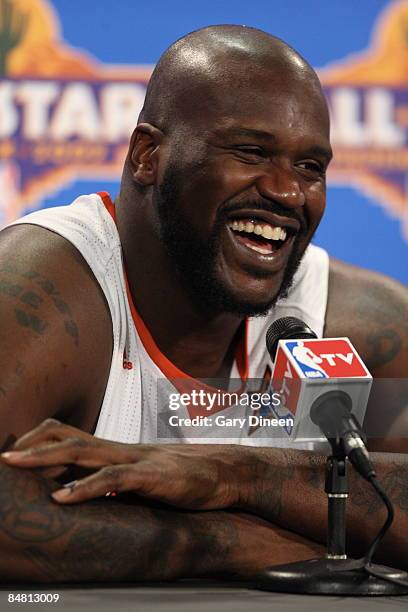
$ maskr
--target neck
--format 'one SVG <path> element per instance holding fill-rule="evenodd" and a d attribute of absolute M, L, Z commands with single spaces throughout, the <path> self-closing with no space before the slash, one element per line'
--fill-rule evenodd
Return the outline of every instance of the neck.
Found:
<path fill-rule="evenodd" d="M 135 204 L 126 205 L 121 194 L 121 204 L 117 203 L 116 212 L 117 227 L 121 241 L 126 272 L 134 305 L 161 352 L 179 369 L 195 378 L 207 378 L 228 377 L 233 362 L 235 345 L 241 331 L 242 318 L 229 313 L 206 316 L 197 309 L 183 287 L 155 231 L 152 231 L 153 224 L 149 218 L 149 207 L 140 206 L 135 214 Z M 132 211 L 132 218 L 130 221 L 128 211 Z"/>

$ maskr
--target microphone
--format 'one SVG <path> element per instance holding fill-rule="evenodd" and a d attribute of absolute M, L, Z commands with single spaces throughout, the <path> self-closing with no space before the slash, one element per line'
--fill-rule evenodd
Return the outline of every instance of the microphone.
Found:
<path fill-rule="evenodd" d="M 274 362 L 271 383 L 273 389 L 280 385 L 279 392 L 286 406 L 296 417 L 292 433 L 295 438 L 312 432 L 313 427 L 325 434 L 333 450 L 332 456 L 328 457 L 326 465 L 325 491 L 328 497 L 327 556 L 323 558 L 270 567 L 260 573 L 255 582 L 261 590 L 295 593 L 353 595 L 408 594 L 408 573 L 372 564 L 372 558 L 377 546 L 393 521 L 393 510 L 391 502 L 378 482 L 364 445 L 364 434 L 355 415 L 364 415 L 372 381 L 372 377 L 350 342 L 347 338 L 321 339 L 302 321 L 293 317 L 285 317 L 272 324 L 267 333 L 267 347 Z M 347 467 L 346 456 L 363 477 L 367 479 L 387 506 L 388 514 L 386 521 L 374 540 L 365 556 L 356 560 L 346 558 L 346 500 L 348 496 Z"/>
<path fill-rule="evenodd" d="M 272 323 L 267 332 L 266 339 L 267 349 L 274 363 L 272 375 L 272 386 L 280 395 L 282 402 L 295 418 L 291 438 L 298 440 L 320 439 L 320 431 L 324 434 L 334 451 L 340 439 L 345 454 L 356 469 L 364 478 L 369 479 L 376 475 L 365 446 L 365 435 L 358 422 L 364 418 L 372 381 L 372 377 L 348 338 L 318 339 L 316 334 L 302 321 L 294 317 L 284 317 Z"/>
<path fill-rule="evenodd" d="M 273 322 L 267 330 L 266 341 L 267 349 L 273 362 L 275 358 L 278 346 L 280 340 L 309 338 L 310 339 L 316 339 L 317 335 L 304 322 L 297 318 L 288 316 L 280 318 Z"/>

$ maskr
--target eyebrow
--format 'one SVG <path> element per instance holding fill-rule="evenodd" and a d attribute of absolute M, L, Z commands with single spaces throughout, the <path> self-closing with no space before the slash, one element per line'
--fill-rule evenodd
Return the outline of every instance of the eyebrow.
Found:
<path fill-rule="evenodd" d="M 229 128 L 219 129 L 214 133 L 218 136 L 230 136 L 254 138 L 271 143 L 276 143 L 277 139 L 272 133 L 262 130 L 237 127 L 227 127 Z M 307 148 L 307 154 L 314 155 L 324 158 L 328 164 L 334 155 L 330 146 L 329 147 L 318 145 L 313 145 Z"/>
<path fill-rule="evenodd" d="M 215 131 L 216 135 L 223 136 L 228 135 L 232 136 L 245 137 L 253 137 L 267 141 L 271 142 L 276 142 L 276 137 L 272 134 L 266 131 L 248 128 L 232 127 L 222 128 Z"/>
<path fill-rule="evenodd" d="M 333 152 L 331 147 L 326 147 L 318 145 L 312 145 L 311 147 L 307 148 L 307 154 L 309 154 L 314 156 L 318 156 L 323 158 L 329 163 L 333 156 Z"/>

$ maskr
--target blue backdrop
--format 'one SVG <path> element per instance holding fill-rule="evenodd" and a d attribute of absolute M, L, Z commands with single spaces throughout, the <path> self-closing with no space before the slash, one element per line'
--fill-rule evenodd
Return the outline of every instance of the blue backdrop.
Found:
<path fill-rule="evenodd" d="M 127 64 L 133 66 L 154 64 L 168 45 L 187 32 L 209 24 L 222 23 L 245 24 L 261 28 L 283 38 L 305 56 L 315 68 L 329 70 L 334 66 L 353 64 L 350 54 L 366 53 L 371 47 L 373 34 L 384 16 L 408 10 L 407 1 L 388 2 L 384 0 L 307 0 L 287 0 L 283 2 L 272 0 L 248 0 L 194 2 L 182 0 L 143 2 L 132 0 L 85 0 L 81 2 L 69 0 L 34 0 L 53 7 L 56 20 L 61 25 L 60 40 L 70 46 L 86 52 L 103 64 Z M 407 232 L 408 202 L 406 194 L 407 170 L 403 165 L 391 167 L 392 172 L 385 178 L 377 168 L 361 168 L 365 180 L 360 181 L 360 175 L 347 182 L 347 161 L 342 175 L 334 175 L 329 185 L 327 211 L 314 241 L 324 247 L 335 257 L 388 274 L 408 284 L 408 253 Z M 81 193 L 105 190 L 116 196 L 119 176 L 105 180 L 101 176 L 84 180 L 68 179 L 53 190 L 51 195 L 44 194 L 27 205 L 24 210 L 69 202 Z M 391 111 L 400 118 L 399 131 L 406 136 L 400 150 L 406 150 L 407 113 L 403 114 L 408 107 L 408 72 L 405 83 L 397 79 L 387 85 L 402 98 L 402 104 Z M 364 84 L 364 78 L 357 75 L 354 85 L 352 72 L 347 67 L 346 74 L 333 77 L 335 83 L 358 90 L 360 79 L 364 88 L 377 86 L 374 78 Z M 375 180 L 380 176 L 382 188 L 389 183 L 398 193 L 379 197 Z M 383 73 L 378 72 L 379 86 L 385 87 Z M 364 122 L 364 108 L 359 119 Z M 328 80 L 328 87 L 334 87 Z"/>

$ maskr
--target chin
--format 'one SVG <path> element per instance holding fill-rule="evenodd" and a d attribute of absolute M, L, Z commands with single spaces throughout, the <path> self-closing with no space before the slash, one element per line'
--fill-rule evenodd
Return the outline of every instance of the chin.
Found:
<path fill-rule="evenodd" d="M 224 304 L 224 312 L 229 312 L 236 315 L 240 317 L 259 317 L 266 316 L 270 309 L 275 305 L 276 301 L 275 299 L 262 302 L 252 302 L 247 300 L 237 301 L 239 300 L 232 301 L 228 304 Z"/>
<path fill-rule="evenodd" d="M 245 290 L 237 291 L 223 285 L 218 285 L 219 290 L 218 295 L 219 300 L 218 305 L 219 310 L 235 314 L 240 317 L 247 316 L 255 317 L 256 316 L 265 316 L 274 305 L 280 296 L 279 288 L 275 288 L 267 291 L 264 288 L 262 292 L 251 290 L 248 283 L 242 282 L 240 286 L 248 288 Z"/>
<path fill-rule="evenodd" d="M 238 304 L 247 304 L 246 310 L 251 307 L 255 312 L 261 312 L 269 309 L 279 299 L 283 286 L 283 274 L 276 275 L 265 278 L 257 278 L 248 274 L 237 275 L 234 279 L 230 278 L 227 283 L 223 282 L 224 290 L 230 297 L 231 301 L 235 301 Z"/>

